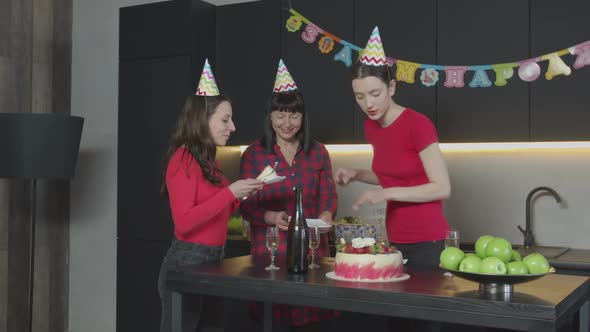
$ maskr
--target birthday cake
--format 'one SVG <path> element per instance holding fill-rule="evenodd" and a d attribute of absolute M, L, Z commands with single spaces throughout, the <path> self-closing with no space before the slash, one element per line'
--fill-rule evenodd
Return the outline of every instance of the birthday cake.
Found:
<path fill-rule="evenodd" d="M 377 243 L 374 238 L 354 238 L 349 244 L 342 239 L 337 246 L 338 251 L 335 258 L 334 273 L 336 277 L 349 280 L 364 281 L 383 281 L 395 279 L 403 274 L 403 258 L 401 252 L 383 243 Z"/>

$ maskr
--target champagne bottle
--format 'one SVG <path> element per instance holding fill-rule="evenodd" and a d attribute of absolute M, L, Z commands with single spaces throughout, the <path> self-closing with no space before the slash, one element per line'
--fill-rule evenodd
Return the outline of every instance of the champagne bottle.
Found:
<path fill-rule="evenodd" d="M 287 238 L 287 267 L 288 273 L 306 273 L 308 268 L 309 236 L 307 225 L 303 210 L 302 193 L 302 187 L 294 187 L 293 189 L 295 193 L 294 207 L 293 212 L 288 229 Z"/>

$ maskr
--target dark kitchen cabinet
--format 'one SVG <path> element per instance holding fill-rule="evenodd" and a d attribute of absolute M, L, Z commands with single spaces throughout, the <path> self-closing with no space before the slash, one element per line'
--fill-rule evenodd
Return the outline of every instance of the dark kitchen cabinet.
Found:
<path fill-rule="evenodd" d="M 398 59 L 430 64 L 436 64 L 436 0 L 406 2 L 402 4 L 389 1 L 373 0 L 355 1 L 356 25 L 355 42 L 358 46 L 364 48 L 369 37 L 374 27 L 378 26 L 386 55 Z M 424 114 L 436 124 L 436 88 L 425 88 L 419 81 L 420 71 L 416 71 L 414 84 L 398 81 L 394 100 L 401 105 L 412 108 Z M 366 117 L 355 104 L 355 133 L 360 139 L 364 139 L 363 124 Z"/>
<path fill-rule="evenodd" d="M 118 332 L 131 331 L 154 332 L 159 331 L 161 312 L 161 307 L 157 284 L 160 266 L 170 244 L 168 241 L 124 240 L 120 238 L 117 242 L 117 318 L 116 327 Z"/>
<path fill-rule="evenodd" d="M 269 99 L 271 95 L 278 65 L 281 54 L 281 2 L 277 0 L 263 0 L 259 1 L 217 7 L 216 16 L 216 32 L 217 38 L 215 75 L 221 93 L 226 94 L 232 99 L 233 107 L 233 118 L 236 125 L 236 131 L 230 138 L 229 145 L 242 145 L 251 143 L 263 135 L 263 122 Z"/>
<path fill-rule="evenodd" d="M 529 57 L 528 40 L 529 21 L 528 6 L 529 2 L 504 0 L 489 2 L 475 2 L 466 0 L 438 1 L 437 26 L 437 45 L 438 63 L 446 65 L 474 65 L 510 62 Z M 437 125 L 441 142 L 529 141 L 529 84 L 519 79 L 516 72 L 504 87 L 474 88 L 469 87 L 474 72 L 470 71 L 465 76 L 465 86 L 461 88 L 447 88 L 443 86 L 444 72 L 439 72 L 440 80 L 437 86 Z M 495 73 L 490 70 L 485 72 L 493 85 Z"/>
<path fill-rule="evenodd" d="M 590 132 L 587 127 L 590 120 L 590 95 L 587 90 L 590 80 L 590 67 L 586 66 L 579 69 L 573 67 L 576 56 L 568 54 L 561 57 L 566 64 L 571 68 L 571 76 L 557 76 L 550 80 L 545 79 L 544 74 L 547 69 L 548 61 L 540 62 L 541 68 L 541 76 L 531 84 L 531 141 L 549 141 L 590 140 Z M 531 1 L 531 50 L 533 55 L 542 55 L 581 43 L 590 39 L 589 35 L 590 27 L 586 15 L 590 10 L 590 2 L 582 0 L 567 1 L 558 5 L 554 2 L 546 0 Z"/>
<path fill-rule="evenodd" d="M 118 193 L 117 198 L 118 236 L 124 238 L 162 240 L 169 240 L 172 235 L 170 214 L 167 202 L 160 194 L 160 187 L 162 183 L 163 159 L 167 148 L 168 140 L 185 97 L 191 90 L 190 59 L 186 56 L 181 56 L 120 62 L 118 158 Z"/>
<path fill-rule="evenodd" d="M 290 32 L 285 29 L 285 22 L 290 15 L 288 11 L 283 11 L 283 19 L 281 23 L 281 29 L 283 41 L 283 52 L 285 63 L 299 88 L 303 91 L 305 96 L 306 110 L 310 120 L 313 137 L 320 142 L 333 144 L 361 142 L 356 135 L 354 120 L 354 112 L 361 112 L 354 108 L 354 104 L 350 76 L 350 70 L 342 62 L 334 60 L 334 56 L 341 50 L 342 45 L 335 43 L 333 50 L 326 54 L 320 52 L 318 45 L 321 34 L 311 43 L 303 41 L 304 26 L 296 32 Z M 355 0 L 322 0 L 320 6 L 318 1 L 310 0 L 299 0 L 293 3 L 297 11 L 336 36 L 352 43 L 354 38 L 355 24 Z M 353 51 L 352 56 L 355 60 L 357 54 Z"/>

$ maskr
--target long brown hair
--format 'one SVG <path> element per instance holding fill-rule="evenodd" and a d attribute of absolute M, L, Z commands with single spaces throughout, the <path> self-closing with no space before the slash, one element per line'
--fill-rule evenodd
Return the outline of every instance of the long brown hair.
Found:
<path fill-rule="evenodd" d="M 175 129 L 170 139 L 168 150 L 164 159 L 164 167 L 161 191 L 163 195 L 167 195 L 166 178 L 166 170 L 169 162 L 172 156 L 179 147 L 184 147 L 198 163 L 204 176 L 208 181 L 217 186 L 221 185 L 220 170 L 215 163 L 216 153 L 216 146 L 211 136 L 209 128 L 209 119 L 215 112 L 218 106 L 223 102 L 231 102 L 226 96 L 212 96 L 208 97 L 192 95 L 187 98 L 177 121 Z M 182 158 L 188 157 L 183 153 Z"/>

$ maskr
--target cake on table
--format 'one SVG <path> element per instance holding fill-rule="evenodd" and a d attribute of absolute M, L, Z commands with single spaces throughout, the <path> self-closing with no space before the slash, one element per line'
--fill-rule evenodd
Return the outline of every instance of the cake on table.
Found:
<path fill-rule="evenodd" d="M 384 281 L 393 280 L 403 275 L 403 258 L 401 252 L 392 247 L 387 246 L 385 243 L 377 243 L 374 238 L 354 238 L 350 244 L 341 239 L 337 246 L 337 252 L 334 265 L 334 275 L 338 278 L 356 281 Z"/>

